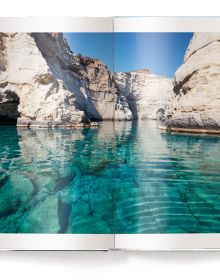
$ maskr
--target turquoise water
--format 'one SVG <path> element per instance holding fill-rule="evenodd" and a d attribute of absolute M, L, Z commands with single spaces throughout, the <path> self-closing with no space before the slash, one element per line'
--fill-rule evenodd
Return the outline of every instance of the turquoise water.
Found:
<path fill-rule="evenodd" d="M 103 122 L 99 128 L 60 129 L 55 130 L 39 129 L 18 129 L 14 126 L 0 126 L 0 232 L 18 233 L 153 233 L 220 232 L 220 137 L 179 134 L 167 134 L 157 129 L 155 121 L 142 121 L 138 122 Z"/>

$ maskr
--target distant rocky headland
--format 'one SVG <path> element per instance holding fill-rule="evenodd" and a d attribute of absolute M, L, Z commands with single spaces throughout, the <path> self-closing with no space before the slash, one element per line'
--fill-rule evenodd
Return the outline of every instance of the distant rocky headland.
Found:
<path fill-rule="evenodd" d="M 14 123 L 22 127 L 65 127 L 92 126 L 103 120 L 124 121 L 139 119 L 158 119 L 160 128 L 168 130 L 197 132 L 197 130 L 215 133 L 220 131 L 220 33 L 195 33 L 186 52 L 184 63 L 176 72 L 173 80 L 155 75 L 149 71 L 144 69 L 125 73 L 116 73 L 109 71 L 106 65 L 99 60 L 74 54 L 71 50 L 62 33 L 0 33 L 0 123 Z"/>

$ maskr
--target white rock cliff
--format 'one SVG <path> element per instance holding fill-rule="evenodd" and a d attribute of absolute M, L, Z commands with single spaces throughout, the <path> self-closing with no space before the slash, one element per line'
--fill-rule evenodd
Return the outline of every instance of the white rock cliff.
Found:
<path fill-rule="evenodd" d="M 157 111 L 167 103 L 172 95 L 172 82 L 168 79 L 154 75 L 146 70 L 140 70 L 127 73 L 111 73 L 100 60 L 73 54 L 62 33 L 0 33 L 0 113 L 1 121 L 10 122 L 17 122 L 17 126 L 26 126 L 53 127 L 91 125 L 93 121 L 112 120 L 128 120 L 140 118 L 156 118 Z"/>
<path fill-rule="evenodd" d="M 138 70 L 127 73 L 116 73 L 115 76 L 116 87 L 120 97 L 124 102 L 126 108 L 126 104 L 131 111 L 134 119 L 156 119 L 158 111 L 166 106 L 174 96 L 172 80 L 167 78 L 154 75 L 150 71 L 146 70 Z"/>
<path fill-rule="evenodd" d="M 177 131 L 202 132 L 219 133 L 220 125 L 220 116 L 219 112 L 220 106 L 220 33 L 195 33 L 186 52 L 184 59 L 184 63 L 176 72 L 174 78 L 174 85 L 175 97 L 166 109 L 164 117 L 162 120 L 162 128 L 166 128 Z"/>

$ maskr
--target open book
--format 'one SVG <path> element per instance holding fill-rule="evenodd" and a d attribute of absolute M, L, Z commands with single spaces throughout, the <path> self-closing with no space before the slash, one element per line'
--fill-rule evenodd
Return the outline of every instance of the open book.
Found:
<path fill-rule="evenodd" d="M 220 18 L 122 18 L 0 18 L 0 245 L 0 249 L 37 250 L 105 250 L 112 249 L 155 250 L 190 249 L 220 249 L 220 49 Z"/>

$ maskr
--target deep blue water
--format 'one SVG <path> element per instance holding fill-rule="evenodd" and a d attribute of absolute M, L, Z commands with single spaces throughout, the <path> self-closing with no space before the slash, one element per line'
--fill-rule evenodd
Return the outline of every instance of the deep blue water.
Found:
<path fill-rule="evenodd" d="M 220 232 L 220 137 L 182 134 L 168 134 L 157 129 L 155 121 L 142 121 L 138 122 L 104 122 L 97 128 L 57 129 L 53 130 L 41 129 L 18 129 L 14 126 L 0 126 L 0 232 L 19 233 L 152 233 L 183 233 L 187 232 L 202 233 L 208 233 Z"/>

